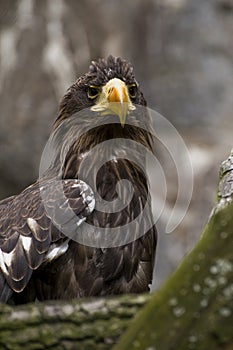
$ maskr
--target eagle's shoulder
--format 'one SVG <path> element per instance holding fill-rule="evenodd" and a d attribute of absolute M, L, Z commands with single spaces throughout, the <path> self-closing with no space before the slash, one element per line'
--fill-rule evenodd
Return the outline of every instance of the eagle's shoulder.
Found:
<path fill-rule="evenodd" d="M 89 214 L 93 211 L 95 203 L 94 195 L 91 189 L 85 182 L 76 179 L 56 181 L 52 180 L 39 181 L 28 187 L 22 192 L 18 196 L 14 196 L 0 202 L 0 300 L 5 301 L 13 291 L 20 292 L 24 289 L 31 277 L 33 270 L 37 269 L 41 264 L 55 259 L 67 251 L 69 244 L 69 238 L 62 233 L 62 226 L 58 219 L 64 214 L 66 218 L 67 210 L 71 211 L 76 216 L 77 226 L 81 224 Z M 6 294 L 7 286 L 9 291 Z"/>

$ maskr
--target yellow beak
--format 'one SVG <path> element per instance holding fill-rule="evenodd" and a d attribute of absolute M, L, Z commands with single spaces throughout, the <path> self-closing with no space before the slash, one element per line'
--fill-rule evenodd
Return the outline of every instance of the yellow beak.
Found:
<path fill-rule="evenodd" d="M 105 89 L 106 98 L 109 104 L 109 109 L 113 112 L 119 116 L 120 122 L 122 126 L 123 127 L 124 127 L 128 110 L 129 103 L 131 102 L 129 97 L 128 94 L 127 87 L 124 82 L 119 79 L 115 78 L 111 80 L 105 85 Z"/>
<path fill-rule="evenodd" d="M 117 78 L 113 78 L 104 86 L 95 106 L 92 107 L 92 110 L 102 112 L 101 115 L 105 115 L 111 113 L 118 115 L 122 127 L 124 127 L 128 111 L 135 109 L 131 101 L 129 96 L 127 87 L 125 83 L 121 80 Z"/>

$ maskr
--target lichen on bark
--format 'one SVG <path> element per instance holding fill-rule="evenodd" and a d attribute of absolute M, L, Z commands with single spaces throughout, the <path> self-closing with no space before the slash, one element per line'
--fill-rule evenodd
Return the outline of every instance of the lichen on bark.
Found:
<path fill-rule="evenodd" d="M 159 291 L 155 293 L 149 302 L 137 316 L 114 350 L 149 350 L 162 349 L 169 350 L 176 349 L 183 350 L 192 349 L 205 350 L 209 348 L 212 350 L 233 348 L 233 261 L 232 246 L 233 224 L 233 152 L 223 164 L 220 171 L 220 180 L 218 194 L 218 200 L 213 210 L 210 218 L 197 244 Z"/>

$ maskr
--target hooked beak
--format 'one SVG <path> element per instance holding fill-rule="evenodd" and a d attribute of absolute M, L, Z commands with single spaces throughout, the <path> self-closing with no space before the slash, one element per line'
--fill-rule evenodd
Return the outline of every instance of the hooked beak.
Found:
<path fill-rule="evenodd" d="M 129 96 L 127 87 L 125 83 L 121 80 L 117 78 L 113 78 L 103 87 L 102 92 L 99 99 L 98 98 L 97 104 L 91 109 L 98 111 L 103 111 L 103 114 L 112 113 L 118 115 L 122 127 L 124 127 L 126 120 L 127 115 L 129 110 L 135 109 L 131 101 Z"/>
<path fill-rule="evenodd" d="M 119 79 L 115 78 L 114 78 L 107 83 L 105 87 L 107 101 L 108 101 L 110 109 L 116 114 L 119 116 L 120 122 L 122 126 L 123 127 L 124 127 L 126 119 L 128 109 L 128 105 L 130 101 L 128 94 L 127 87 L 124 82 Z"/>

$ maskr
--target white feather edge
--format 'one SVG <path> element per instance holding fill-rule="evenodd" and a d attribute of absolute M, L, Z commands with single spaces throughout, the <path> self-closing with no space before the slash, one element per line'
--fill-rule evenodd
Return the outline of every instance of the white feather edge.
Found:
<path fill-rule="evenodd" d="M 4 254 L 0 248 L 0 266 L 4 274 L 9 275 L 9 274 L 6 268 L 5 263 Z"/>
<path fill-rule="evenodd" d="M 67 240 L 60 245 L 59 245 L 55 243 L 51 245 L 45 257 L 44 261 L 48 261 L 50 262 L 55 259 L 64 254 L 67 250 L 69 246 L 69 239 L 67 239 Z"/>
<path fill-rule="evenodd" d="M 0 266 L 4 274 L 5 274 L 9 275 L 8 271 L 6 267 L 10 267 L 14 258 L 16 250 L 18 246 L 18 245 L 20 241 L 22 245 L 24 250 L 27 252 L 31 251 L 30 250 L 32 240 L 31 237 L 28 237 L 20 235 L 19 237 L 19 241 L 17 243 L 15 247 L 12 251 L 8 253 L 4 252 L 0 249 Z"/>
<path fill-rule="evenodd" d="M 20 239 L 22 243 L 22 245 L 25 251 L 28 252 L 30 251 L 30 249 L 32 242 L 32 238 L 30 237 L 28 237 L 20 235 Z"/>
<path fill-rule="evenodd" d="M 38 226 L 38 225 L 35 219 L 29 217 L 28 219 L 27 217 L 27 223 L 32 232 L 35 233 Z"/>

